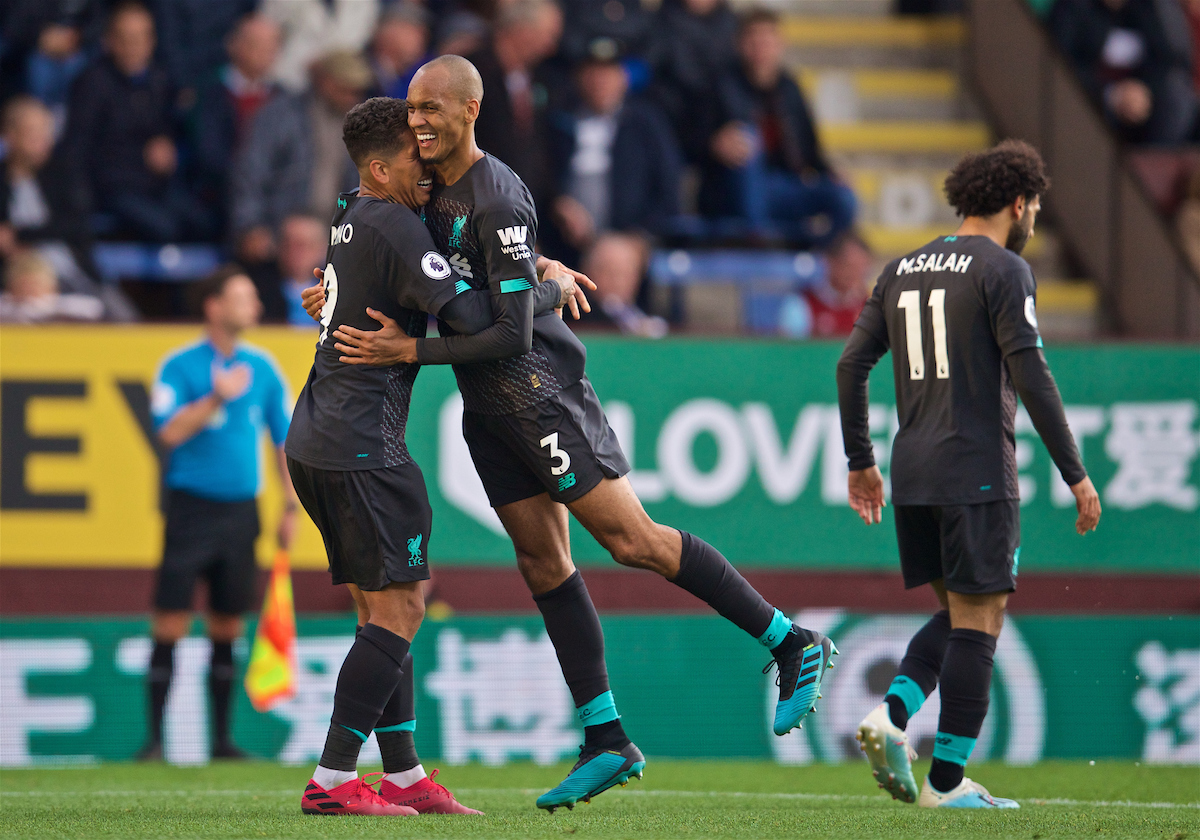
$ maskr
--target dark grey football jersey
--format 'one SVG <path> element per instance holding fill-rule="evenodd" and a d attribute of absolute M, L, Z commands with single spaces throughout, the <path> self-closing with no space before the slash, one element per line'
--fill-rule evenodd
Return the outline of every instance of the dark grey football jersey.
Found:
<path fill-rule="evenodd" d="M 453 186 L 436 185 L 424 216 L 434 242 L 472 289 L 488 289 L 496 302 L 501 296 L 518 295 L 532 297 L 537 281 L 534 247 L 537 235 L 536 209 L 527 187 L 509 167 L 490 155 L 483 156 Z M 487 414 L 512 414 L 542 402 L 583 377 L 586 350 L 561 318 L 551 312 L 533 318 L 533 345 L 528 353 L 500 360 L 453 366 L 466 410 Z M 438 330 L 449 336 L 456 333 L 444 321 Z"/>
<path fill-rule="evenodd" d="M 1016 351 L 1041 346 L 1035 311 L 1036 284 L 1026 261 L 984 236 L 947 236 L 887 265 L 856 324 L 885 344 L 892 352 L 899 423 L 890 462 L 893 502 L 902 505 L 938 505 L 971 504 L 1018 498 L 1014 432 L 1017 397 L 1003 359 Z"/>
<path fill-rule="evenodd" d="M 456 284 L 461 280 L 437 249 L 418 216 L 406 207 L 349 193 L 341 195 L 332 223 L 324 282 L 327 298 L 320 320 L 320 335 L 312 368 L 296 405 L 286 443 L 287 455 L 310 466 L 332 470 L 372 469 L 399 465 L 411 461 L 404 439 L 412 387 L 420 366 L 414 363 L 380 367 L 342 364 L 332 333 L 342 324 L 373 332 L 380 325 L 365 313 L 368 306 L 392 317 L 409 336 L 423 337 L 427 331 L 428 313 L 436 315 L 457 293 Z"/>

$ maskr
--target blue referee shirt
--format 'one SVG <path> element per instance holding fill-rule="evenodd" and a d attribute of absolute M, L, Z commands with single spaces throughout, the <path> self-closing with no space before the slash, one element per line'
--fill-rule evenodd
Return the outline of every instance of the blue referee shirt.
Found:
<path fill-rule="evenodd" d="M 258 495 L 261 483 L 260 437 L 265 426 L 275 446 L 284 444 L 290 422 L 291 406 L 282 375 L 273 359 L 265 351 L 240 343 L 231 357 L 225 359 L 208 340 L 178 350 L 164 360 L 153 389 L 151 407 L 156 431 L 175 415 L 177 410 L 213 392 L 212 372 L 215 365 L 226 368 L 239 363 L 248 364 L 252 373 L 250 385 L 243 395 L 218 409 L 206 427 L 171 452 L 165 478 L 168 487 L 212 500 L 232 502 L 250 500 Z"/>

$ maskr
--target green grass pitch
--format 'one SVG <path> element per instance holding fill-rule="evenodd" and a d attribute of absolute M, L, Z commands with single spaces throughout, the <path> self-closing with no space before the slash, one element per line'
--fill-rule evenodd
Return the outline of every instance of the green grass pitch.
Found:
<path fill-rule="evenodd" d="M 865 764 L 787 768 L 765 763 L 651 761 L 644 780 L 604 793 L 591 804 L 549 815 L 534 808 L 535 796 L 559 781 L 570 765 L 547 768 L 519 764 L 503 768 L 453 767 L 439 777 L 467 804 L 487 811 L 486 817 L 347 818 L 302 816 L 298 799 L 310 769 L 258 763 L 186 768 L 113 764 L 93 768 L 13 770 L 0 772 L 0 838 L 117 838 L 133 840 L 144 838 L 498 838 L 818 838 L 1103 838 L 1126 837 L 1200 840 L 1200 768 L 1138 766 L 1132 762 L 1049 762 L 1026 768 L 986 765 L 971 768 L 971 775 L 999 795 L 1020 799 L 1022 810 L 986 813 L 924 810 L 894 802 L 875 787 Z"/>

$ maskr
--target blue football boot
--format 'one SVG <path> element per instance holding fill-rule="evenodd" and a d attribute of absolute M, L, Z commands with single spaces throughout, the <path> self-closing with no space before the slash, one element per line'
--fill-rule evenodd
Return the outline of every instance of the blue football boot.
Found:
<path fill-rule="evenodd" d="M 773 658 L 762 671 L 767 674 L 773 666 L 778 665 L 779 671 L 777 682 L 780 688 L 773 727 L 774 734 L 781 736 L 798 727 L 806 715 L 815 711 L 815 701 L 821 697 L 820 688 L 824 673 L 828 669 L 833 667 L 832 656 L 839 653 L 832 641 L 821 633 L 813 632 L 814 640 L 811 644 L 793 651 L 786 660 L 777 663 Z"/>
<path fill-rule="evenodd" d="M 634 744 L 630 743 L 620 750 L 590 750 L 581 745 L 581 756 L 566 778 L 554 788 L 538 798 L 536 802 L 537 807 L 553 813 L 560 805 L 572 809 L 577 802 L 590 802 L 591 798 L 618 784 L 625 787 L 630 777 L 642 778 L 645 764 L 645 757 Z"/>

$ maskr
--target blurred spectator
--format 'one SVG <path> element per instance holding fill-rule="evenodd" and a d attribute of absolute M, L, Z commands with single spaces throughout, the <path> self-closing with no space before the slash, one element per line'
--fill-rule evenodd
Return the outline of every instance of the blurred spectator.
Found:
<path fill-rule="evenodd" d="M 268 77 L 278 53 L 281 35 L 278 25 L 262 14 L 251 14 L 241 19 L 225 40 L 229 62 L 199 88 L 196 108 L 191 121 L 192 143 L 197 179 L 203 195 L 216 207 L 223 211 L 227 206 L 229 173 L 232 161 L 244 143 L 256 115 L 263 106 L 281 91 Z"/>
<path fill-rule="evenodd" d="M 346 112 L 363 99 L 373 80 L 370 68 L 360 54 L 335 50 L 317 61 L 312 68 L 312 92 L 303 94 L 276 96 L 258 112 L 245 144 L 235 160 L 232 187 L 232 227 L 242 260 L 255 265 L 270 259 L 276 253 L 273 233 L 288 215 L 305 212 L 326 220 L 331 217 L 339 192 L 356 188 L 359 176 L 342 142 L 342 123 Z"/>
<path fill-rule="evenodd" d="M 1195 273 L 1200 277 L 1200 165 L 1192 173 L 1185 198 L 1179 209 L 1176 222 L 1178 231 Z"/>
<path fill-rule="evenodd" d="M 409 83 L 418 68 L 434 56 L 429 49 L 429 14 L 422 6 L 412 0 L 405 0 L 386 8 L 371 42 L 370 59 L 375 78 L 376 87 L 387 96 L 395 98 L 406 98 Z"/>
<path fill-rule="evenodd" d="M 158 25 L 160 48 L 159 55 L 175 86 L 184 91 L 190 100 L 197 89 L 226 59 L 226 38 L 239 20 L 255 10 L 259 0 L 153 0 L 152 10 Z"/>
<path fill-rule="evenodd" d="M 0 7 L 0 102 L 18 93 L 32 93 L 40 98 L 47 88 L 61 83 L 69 86 L 70 78 L 63 80 L 57 68 L 42 63 L 59 61 L 74 53 L 70 42 L 84 45 L 93 44 L 99 39 L 106 3 L 102 0 L 5 0 Z M 32 74 L 35 64 L 38 76 L 36 82 Z M 56 103 L 44 100 L 53 107 Z"/>
<path fill-rule="evenodd" d="M 850 334 L 870 291 L 867 280 L 871 265 L 871 254 L 861 239 L 852 234 L 841 238 L 828 252 L 826 278 L 822 284 L 804 289 L 801 293 L 802 301 L 808 312 L 809 336 L 816 338 L 846 337 Z"/>
<path fill-rule="evenodd" d="M 686 160 L 690 163 L 700 163 L 706 155 L 706 144 L 711 123 L 710 104 L 717 82 L 736 64 L 735 37 L 738 26 L 737 18 L 726 6 L 724 0 L 666 0 L 654 28 L 654 38 L 649 59 L 654 78 L 651 88 L 652 95 L 667 115 L 681 143 Z"/>
<path fill-rule="evenodd" d="M 535 79 L 535 68 L 556 52 L 562 32 L 562 12 L 552 0 L 514 0 L 498 10 L 493 38 L 485 48 L 469 57 L 481 74 L 484 87 L 484 98 L 476 125 L 476 136 L 479 147 L 507 164 L 525 181 L 540 209 L 553 190 L 548 163 L 546 113 L 547 97 L 545 86 Z"/>
<path fill-rule="evenodd" d="M 373 32 L 380 13 L 380 0 L 263 0 L 261 11 L 279 23 L 283 31 L 283 45 L 274 73 L 276 80 L 289 90 L 296 93 L 303 91 L 308 84 L 310 66 L 318 57 L 334 51 L 360 52 L 365 48 Z"/>
<path fill-rule="evenodd" d="M 97 273 L 91 257 L 91 238 L 89 232 L 86 189 L 82 183 L 70 177 L 70 168 L 52 162 L 53 137 L 52 116 L 47 108 L 32 97 L 20 96 L 8 101 L 0 121 L 0 133 L 6 152 L 0 184 L 0 257 L 9 258 L 25 247 L 33 249 L 52 266 L 59 286 L 66 291 L 101 298 L 109 319 L 123 321 L 136 319 L 137 311 L 116 287 L 101 287 L 96 281 Z"/>
<path fill-rule="evenodd" d="M 54 118 L 55 136 L 59 136 L 65 126 L 69 93 L 74 80 L 85 67 L 89 59 L 83 48 L 81 29 L 67 22 L 54 22 L 45 26 L 39 35 L 36 49 L 30 54 L 26 64 L 26 84 L 28 92 L 50 108 Z"/>
<path fill-rule="evenodd" d="M 69 163 L 76 167 L 76 176 L 90 184 L 97 208 L 113 215 L 119 233 L 157 242 L 203 239 L 213 235 L 213 225 L 203 207 L 187 192 L 178 176 L 179 155 L 174 139 L 174 92 L 164 70 L 151 62 L 155 47 L 154 21 L 145 7 L 134 2 L 122 2 L 112 11 L 104 37 L 105 55 L 86 69 L 75 81 L 64 140 Z"/>
<path fill-rule="evenodd" d="M 655 17 L 648 7 L 637 0 L 568 0 L 564 5 L 565 23 L 561 52 L 570 64 L 575 64 L 588 54 L 592 44 L 598 39 L 610 39 L 616 43 L 622 55 L 627 57 L 648 55 L 654 26 Z"/>
<path fill-rule="evenodd" d="M 851 189 L 836 179 L 820 148 L 809 108 L 797 84 L 786 71 L 783 61 L 784 46 L 776 13 L 766 10 L 752 10 L 743 17 L 738 34 L 739 67 L 719 81 L 714 98 L 718 129 L 710 139 L 710 154 L 700 198 L 702 212 L 710 216 L 739 218 L 747 224 L 751 234 L 785 238 L 808 247 L 820 247 L 832 241 L 852 225 L 856 203 Z"/>
<path fill-rule="evenodd" d="M 5 274 L 4 292 L 0 296 L 0 323 L 40 323 L 54 321 L 95 321 L 101 318 L 104 307 L 100 300 L 91 296 L 76 294 L 60 294 L 56 275 L 50 263 L 34 251 L 22 251 L 9 260 Z"/>
<path fill-rule="evenodd" d="M 1139 143 L 1178 143 L 1186 140 L 1195 127 L 1200 106 L 1193 80 L 1193 57 L 1188 25 L 1179 0 L 1057 0 L 1048 18 L 1048 29 L 1073 65 L 1086 90 L 1099 105 L 1124 139 Z"/>
<path fill-rule="evenodd" d="M 304 311 L 300 295 L 303 289 L 313 284 L 313 268 L 324 267 L 329 240 L 329 220 L 303 214 L 294 214 L 284 219 L 278 230 L 278 254 L 276 259 L 250 272 L 264 306 L 264 320 L 273 323 L 287 323 L 312 329 L 314 322 Z"/>
<path fill-rule="evenodd" d="M 682 161 L 668 122 L 653 103 L 627 99 L 628 81 L 626 71 L 618 60 L 617 45 L 609 39 L 598 39 L 576 73 L 579 108 L 554 120 L 553 147 L 559 194 L 553 203 L 552 219 L 569 249 L 585 255 L 603 312 L 626 332 L 661 335 L 666 323 L 646 316 L 635 305 L 648 257 L 648 235 L 659 233 L 678 212 Z"/>

